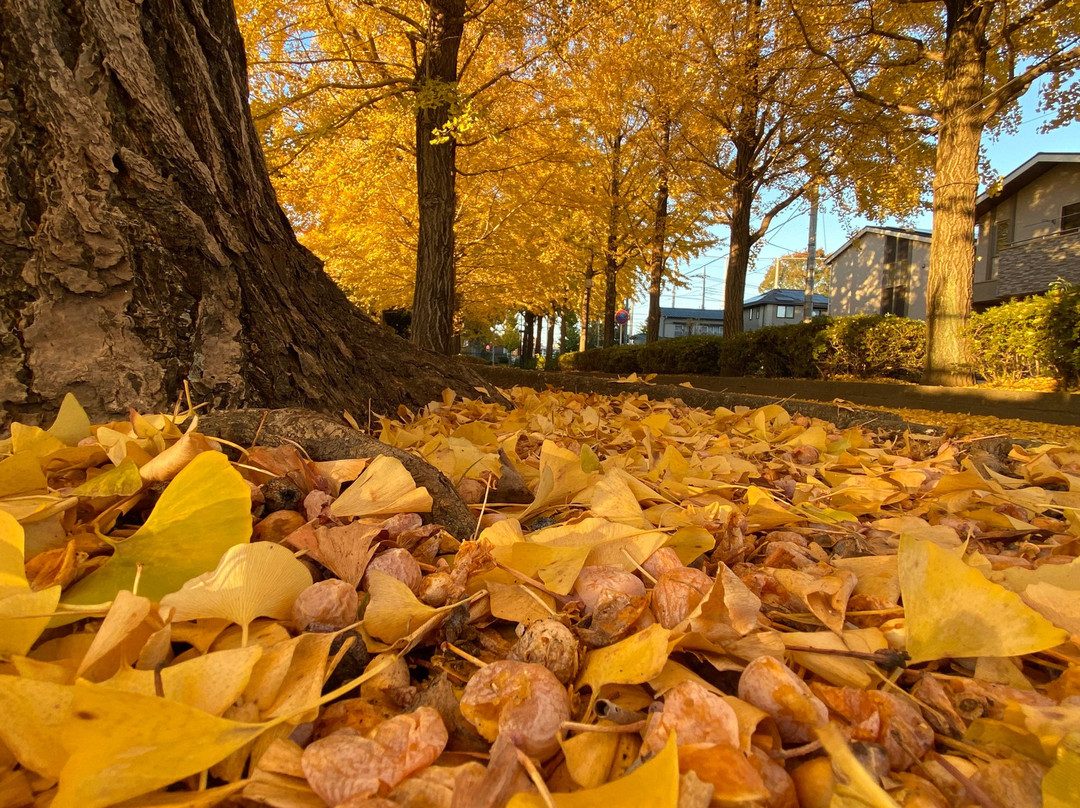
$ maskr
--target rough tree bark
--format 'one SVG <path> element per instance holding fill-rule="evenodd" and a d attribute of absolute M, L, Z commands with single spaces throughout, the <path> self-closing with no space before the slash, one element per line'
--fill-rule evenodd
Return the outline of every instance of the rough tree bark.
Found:
<path fill-rule="evenodd" d="M 320 262 L 299 244 L 276 201 L 248 109 L 244 49 L 231 0 L 0 0 L 0 343 L 0 408 L 5 419 L 33 420 L 34 414 L 55 409 L 65 392 L 73 391 L 93 416 L 170 406 L 187 379 L 194 397 L 219 407 L 297 405 L 328 411 L 394 411 L 399 404 L 423 405 L 447 386 L 470 395 L 479 381 L 472 371 L 416 349 L 360 314 L 321 270 Z"/>
<path fill-rule="evenodd" d="M 946 1 L 946 41 L 944 60 L 943 104 L 933 187 L 933 233 L 927 289 L 927 357 L 922 382 L 929 385 L 964 386 L 975 383 L 964 329 L 972 309 L 973 270 L 975 254 L 975 207 L 978 185 L 978 159 L 982 130 L 985 122 L 979 102 L 983 95 L 987 57 L 985 27 L 992 11 L 991 5 L 971 0 Z"/>
<path fill-rule="evenodd" d="M 743 331 L 743 300 L 751 251 L 755 240 L 751 225 L 751 218 L 755 193 L 751 164 L 751 148 L 740 143 L 736 148 L 735 177 L 731 191 L 729 252 L 726 269 L 724 320 L 724 336 L 738 334 Z"/>
<path fill-rule="evenodd" d="M 426 0 L 429 10 L 428 37 L 417 75 L 418 105 L 416 115 L 416 165 L 419 219 L 416 279 L 413 303 L 412 338 L 417 345 L 448 356 L 453 352 L 455 295 L 454 228 L 456 205 L 455 176 L 456 140 L 438 132 L 450 122 L 451 96 L 456 85 L 460 44 L 464 29 L 465 0 Z"/>
<path fill-rule="evenodd" d="M 655 202 L 654 223 L 650 255 L 648 260 L 650 281 L 649 294 L 649 307 L 646 325 L 646 342 L 651 343 L 659 340 L 660 312 L 660 299 L 663 285 L 664 255 L 668 209 L 669 185 L 669 154 L 671 130 L 671 119 L 665 116 L 662 121 L 660 151 Z"/>

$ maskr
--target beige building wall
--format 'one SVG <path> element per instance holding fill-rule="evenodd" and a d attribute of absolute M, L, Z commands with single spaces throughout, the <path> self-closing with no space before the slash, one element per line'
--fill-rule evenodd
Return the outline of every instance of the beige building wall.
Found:
<path fill-rule="evenodd" d="M 1000 246 L 1006 251 L 1015 251 L 1031 240 L 1052 236 L 1060 231 L 1061 210 L 1065 205 L 1080 203 L 1080 163 L 1064 163 L 1055 166 L 991 208 L 978 220 L 973 296 L 973 303 L 978 304 L 996 300 L 1003 295 L 1044 292 L 1046 280 L 1037 272 L 1023 272 L 1024 277 L 1010 278 L 1004 286 L 999 276 L 1002 257 L 994 255 L 996 233 L 995 225 L 1008 227 L 1008 235 Z M 1043 245 L 1065 251 L 1062 255 L 1032 256 L 1029 263 L 1045 263 L 1051 280 L 1058 274 L 1071 278 L 1076 260 L 1069 255 L 1074 251 L 1070 238 L 1069 244 Z M 1004 260 L 1012 258 L 1023 261 L 1018 251 Z"/>
<path fill-rule="evenodd" d="M 847 316 L 859 314 L 880 314 L 881 310 L 886 236 L 891 235 L 912 241 L 911 254 L 911 267 L 907 290 L 907 317 L 915 319 L 926 319 L 926 288 L 929 266 L 930 245 L 928 240 L 916 240 L 902 233 L 890 234 L 869 230 L 856 237 L 850 245 L 832 261 L 832 282 L 829 312 L 830 316 Z"/>

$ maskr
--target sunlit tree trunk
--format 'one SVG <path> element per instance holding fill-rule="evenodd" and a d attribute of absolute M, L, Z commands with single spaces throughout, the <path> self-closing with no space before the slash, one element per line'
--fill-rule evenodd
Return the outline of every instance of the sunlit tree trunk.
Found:
<path fill-rule="evenodd" d="M 467 394 L 476 378 L 471 372 L 416 349 L 360 314 L 297 239 L 275 199 L 248 107 L 245 50 L 231 0 L 0 0 L 0 420 L 54 411 L 66 391 L 74 392 L 94 417 L 172 406 L 188 381 L 194 399 L 225 407 L 302 405 L 339 413 L 343 410 L 394 412 L 399 404 L 423 405 L 449 386 Z"/>
<path fill-rule="evenodd" d="M 978 186 L 978 160 L 983 121 L 979 102 L 983 94 L 986 59 L 985 25 L 990 13 L 990 5 L 976 0 L 953 0 L 945 3 L 947 13 L 942 118 L 938 144 L 933 192 L 933 235 L 927 291 L 927 358 L 923 378 L 923 384 L 959 386 L 972 384 L 974 380 L 964 329 L 972 307 L 973 271 L 975 252 L 975 204 Z"/>
<path fill-rule="evenodd" d="M 660 301 L 663 285 L 663 273 L 665 261 L 664 250 L 665 246 L 669 188 L 668 184 L 669 174 L 668 162 L 672 121 L 665 117 L 662 123 L 660 158 L 658 173 L 653 232 L 649 262 L 649 308 L 646 326 L 646 342 L 650 343 L 659 340 L 660 312 Z"/>
<path fill-rule="evenodd" d="M 751 251 L 754 241 L 751 225 L 752 208 L 755 194 L 751 175 L 749 149 L 741 145 L 737 148 L 735 178 L 731 192 L 729 253 L 727 263 L 725 289 L 724 336 L 741 333 L 743 329 L 743 301 Z"/>
<path fill-rule="evenodd" d="M 464 27 L 465 0 L 426 0 L 429 9 L 428 34 L 417 76 L 418 105 L 416 115 L 416 164 L 419 224 L 415 287 L 413 303 L 412 338 L 416 344 L 442 354 L 452 353 L 455 282 L 454 246 L 456 142 L 453 137 L 440 133 L 450 119 L 451 95 L 456 85 L 458 55 Z"/>

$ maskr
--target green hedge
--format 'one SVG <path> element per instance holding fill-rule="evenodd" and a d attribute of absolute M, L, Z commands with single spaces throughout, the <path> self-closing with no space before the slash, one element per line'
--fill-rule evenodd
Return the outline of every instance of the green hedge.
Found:
<path fill-rule="evenodd" d="M 972 344 L 974 369 L 980 375 L 993 382 L 1016 381 L 1034 377 L 1047 376 L 1056 378 L 1063 389 L 1080 387 L 1080 286 L 1061 284 L 1042 295 L 1003 304 L 973 315 L 968 322 L 967 333 Z"/>
<path fill-rule="evenodd" d="M 892 378 L 917 382 L 925 363 L 925 322 L 890 316 L 862 315 L 838 318 L 815 317 L 812 322 L 766 328 L 726 337 L 689 337 L 664 340 L 648 345 L 622 346 L 563 355 L 560 369 L 615 373 L 657 373 L 818 378 Z M 1080 287 L 1063 284 L 1040 296 L 1002 305 L 972 316 L 968 329 L 976 374 L 994 382 L 1053 375 L 1063 388 L 1080 387 Z"/>
<path fill-rule="evenodd" d="M 763 328 L 728 337 L 697 336 L 663 340 L 648 345 L 622 346 L 564 355 L 559 366 L 564 369 L 625 374 L 632 373 L 717 374 L 735 376 L 759 375 L 773 377 L 828 377 L 844 375 L 913 378 L 920 372 L 925 341 L 923 323 L 892 317 L 861 317 L 833 319 L 819 317 L 808 323 Z"/>

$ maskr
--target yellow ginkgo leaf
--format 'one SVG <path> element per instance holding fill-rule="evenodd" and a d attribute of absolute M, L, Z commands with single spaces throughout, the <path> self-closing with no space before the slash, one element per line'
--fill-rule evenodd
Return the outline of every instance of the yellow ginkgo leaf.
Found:
<path fill-rule="evenodd" d="M 98 631 L 94 634 L 92 643 L 80 662 L 75 675 L 95 681 L 110 677 L 120 669 L 135 663 L 143 647 L 152 634 L 162 629 L 169 617 L 160 615 L 158 608 L 147 598 L 136 596 L 126 590 L 118 593 Z"/>
<path fill-rule="evenodd" d="M 586 789 L 596 788 L 606 783 L 619 743 L 619 735 L 613 732 L 600 732 L 588 731 L 560 741 L 569 774 L 578 785 Z M 611 725 L 611 722 L 600 722 L 600 726 Z"/>
<path fill-rule="evenodd" d="M 164 698 L 195 708 L 212 715 L 221 716 L 243 693 L 250 680 L 253 668 L 264 650 L 256 644 L 247 647 L 211 652 L 161 669 L 161 681 Z M 152 697 L 156 694 L 155 671 L 141 670 L 126 668 L 101 684 L 106 687 Z"/>
<path fill-rule="evenodd" d="M 563 596 L 570 592 L 590 552 L 590 548 L 586 546 L 551 546 L 522 541 L 513 544 L 493 547 L 492 556 L 500 563 L 514 571 L 533 578 L 539 578 L 549 590 Z"/>
<path fill-rule="evenodd" d="M 25 576 L 24 563 L 24 529 L 15 518 L 0 510 L 0 654 L 25 655 L 47 626 L 60 598 L 60 586 L 55 586 L 39 591 L 32 591 Z"/>
<path fill-rule="evenodd" d="M 222 453 L 204 451 L 188 464 L 168 485 L 145 523 L 130 537 L 117 543 L 113 556 L 103 565 L 64 593 L 63 602 L 74 604 L 90 604 L 111 601 L 121 589 L 132 589 L 138 565 L 142 567 L 138 593 L 154 600 L 176 590 L 188 580 L 214 568 L 225 551 L 232 546 L 248 542 L 251 534 L 250 491 L 248 485 Z"/>
<path fill-rule="evenodd" d="M 58 742 L 61 728 L 70 713 L 74 695 L 72 686 L 7 675 L 0 675 L 0 735 L 0 739 L 23 767 L 51 779 L 58 779 L 69 754 Z"/>
<path fill-rule="evenodd" d="M 1059 645 L 1068 639 L 1068 635 L 1022 602 L 1019 596 L 991 582 L 957 556 L 933 543 L 906 537 L 901 539 L 898 556 L 898 569 L 907 626 L 907 650 L 914 663 L 950 657 L 1001 657 L 1032 653 Z"/>
<path fill-rule="evenodd" d="M 390 644 L 409 634 L 439 612 L 439 610 L 421 603 L 405 583 L 380 571 L 372 569 L 368 573 L 369 578 L 368 591 L 371 597 L 363 616 L 364 627 L 371 636 Z"/>
<path fill-rule="evenodd" d="M 866 770 L 853 753 L 839 730 L 831 723 L 816 729 L 819 740 L 831 759 L 834 769 L 844 775 L 846 782 L 838 783 L 830 806 L 837 808 L 900 808 L 893 798 L 879 785 L 875 777 Z"/>
<path fill-rule="evenodd" d="M 608 684 L 639 684 L 650 681 L 661 673 L 668 658 L 671 632 L 658 624 L 654 624 L 617 643 L 590 651 L 586 656 L 583 669 L 578 680 L 578 687 L 591 687 L 594 699 L 601 686 Z"/>
<path fill-rule="evenodd" d="M 39 458 L 44 458 L 56 452 L 65 448 L 65 443 L 57 437 L 38 427 L 28 426 L 16 422 L 11 424 L 11 437 L 13 453 L 27 452 Z"/>
<path fill-rule="evenodd" d="M 209 438 L 196 432 L 198 421 L 197 415 L 192 420 L 187 431 L 173 444 L 144 464 L 139 469 L 141 478 L 147 482 L 164 482 L 172 479 L 201 453 L 213 450 L 214 446 Z"/>
<path fill-rule="evenodd" d="M 1074 733 L 1064 739 L 1058 747 L 1056 761 L 1042 781 L 1043 808 L 1073 808 L 1080 804 L 1080 733 Z"/>
<path fill-rule="evenodd" d="M 671 732 L 663 749 L 654 757 L 626 776 L 595 788 L 571 793 L 559 793 L 550 795 L 557 808 L 593 808 L 598 805 L 607 808 L 637 808 L 644 805 L 653 808 L 675 808 L 679 802 L 679 765 L 675 734 Z M 544 808 L 548 804 L 540 795 L 529 793 L 519 793 L 509 800 L 508 808 Z"/>
<path fill-rule="evenodd" d="M 47 481 L 41 467 L 40 459 L 32 452 L 18 452 L 0 461 L 0 497 L 5 497 L 35 493 L 44 493 L 47 489 Z"/>
<path fill-rule="evenodd" d="M 174 620 L 190 620 L 202 618 L 226 618 L 238 624 L 245 630 L 242 644 L 246 645 L 246 629 L 257 616 L 283 620 L 291 618 L 293 604 L 300 593 L 312 584 L 312 577 L 307 568 L 284 546 L 268 542 L 235 545 L 226 550 L 215 569 L 186 582 L 180 590 L 162 598 L 161 604 L 175 608 Z"/>
<path fill-rule="evenodd" d="M 71 491 L 71 496 L 86 497 L 125 497 L 134 495 L 142 489 L 144 483 L 137 464 L 130 460 L 125 460 L 120 465 L 89 479 L 84 483 Z"/>
<path fill-rule="evenodd" d="M 59 787 L 52 805 L 56 808 L 101 808 L 154 791 L 210 767 L 261 734 L 267 726 L 235 723 L 169 700 L 118 691 L 104 686 L 80 683 L 71 688 L 74 695 L 69 714 L 53 742 L 59 741 L 69 755 L 59 776 Z"/>
<path fill-rule="evenodd" d="M 417 486 L 411 475 L 400 460 L 387 455 L 377 456 L 356 480 L 329 508 L 335 517 L 358 517 L 382 515 L 392 515 L 398 513 L 429 513 L 434 503 L 427 489 Z"/>
<path fill-rule="evenodd" d="M 73 394 L 67 393 L 64 397 L 55 420 L 47 431 L 49 435 L 58 439 L 68 446 L 75 446 L 83 439 L 90 436 L 91 421 Z"/>
<path fill-rule="evenodd" d="M 620 469 L 613 469 L 599 478 L 593 487 L 589 507 L 593 515 L 638 528 L 648 529 L 652 526 L 645 518 L 638 500 L 627 481 L 628 474 Z"/>

